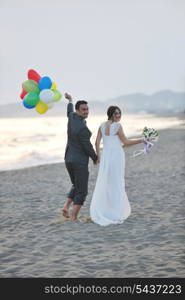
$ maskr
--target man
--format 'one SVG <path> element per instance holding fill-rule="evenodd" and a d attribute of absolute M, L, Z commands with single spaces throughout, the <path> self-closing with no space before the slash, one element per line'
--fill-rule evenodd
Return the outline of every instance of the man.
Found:
<path fill-rule="evenodd" d="M 96 154 L 90 141 L 90 138 L 92 134 L 88 128 L 87 128 L 85 119 L 87 118 L 89 113 L 88 104 L 86 101 L 77 101 L 75 106 L 76 112 L 73 111 L 73 102 L 72 98 L 69 94 L 65 93 L 65 97 L 69 102 L 67 107 L 68 127 L 68 137 L 66 149 L 65 154 L 65 164 L 71 180 L 72 186 L 67 199 L 62 210 L 65 217 L 69 218 L 73 221 L 78 220 L 78 214 L 84 202 L 88 192 L 88 183 L 89 173 L 88 169 L 89 157 L 92 159 L 95 165 L 98 164 L 98 158 Z M 70 206 L 73 201 L 72 215 L 70 217 L 68 212 Z"/>

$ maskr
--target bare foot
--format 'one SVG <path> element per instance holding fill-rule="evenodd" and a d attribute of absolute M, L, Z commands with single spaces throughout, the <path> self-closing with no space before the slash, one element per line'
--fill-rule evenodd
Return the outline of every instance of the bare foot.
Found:
<path fill-rule="evenodd" d="M 70 221 L 76 221 L 81 222 L 83 221 L 79 218 L 76 218 L 71 216 L 70 219 Z"/>
<path fill-rule="evenodd" d="M 62 210 L 62 213 L 64 217 L 69 218 L 70 218 L 69 214 L 68 213 L 68 209 L 64 207 Z"/>

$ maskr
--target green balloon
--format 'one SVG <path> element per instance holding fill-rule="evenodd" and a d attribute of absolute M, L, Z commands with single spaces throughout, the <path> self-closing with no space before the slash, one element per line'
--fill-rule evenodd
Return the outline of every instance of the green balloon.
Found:
<path fill-rule="evenodd" d="M 23 90 L 24 90 L 29 93 L 32 92 L 37 92 L 37 93 L 41 90 L 39 90 L 37 82 L 33 80 L 29 80 L 25 81 L 22 85 Z"/>
<path fill-rule="evenodd" d="M 61 93 L 57 90 L 56 89 L 52 89 L 52 90 L 54 94 L 53 102 L 55 102 L 59 101 L 62 97 Z"/>
<path fill-rule="evenodd" d="M 33 106 L 36 106 L 39 101 L 40 101 L 39 97 L 39 93 L 33 92 L 28 93 L 25 97 L 25 100 L 26 104 Z"/>

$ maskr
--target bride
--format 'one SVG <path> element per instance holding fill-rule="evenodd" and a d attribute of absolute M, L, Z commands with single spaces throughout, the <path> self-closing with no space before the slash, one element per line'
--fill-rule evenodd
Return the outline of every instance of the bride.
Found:
<path fill-rule="evenodd" d="M 90 207 L 90 215 L 92 220 L 99 225 L 106 226 L 110 224 L 120 224 L 131 214 L 131 208 L 125 190 L 125 182 L 124 178 L 125 172 L 125 153 L 123 147 L 137 144 L 143 142 L 143 138 L 137 139 L 129 139 L 125 136 L 121 123 L 120 125 L 121 113 L 120 107 L 114 106 L 110 106 L 107 111 L 108 120 L 100 125 L 98 132 L 95 145 L 97 154 L 100 162 L 98 174 L 94 191 Z M 100 144 L 102 138 L 103 140 L 103 150 L 100 156 Z"/>

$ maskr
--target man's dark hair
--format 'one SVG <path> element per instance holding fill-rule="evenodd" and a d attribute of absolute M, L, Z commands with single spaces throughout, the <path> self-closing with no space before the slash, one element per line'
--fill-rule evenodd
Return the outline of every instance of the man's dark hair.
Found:
<path fill-rule="evenodd" d="M 76 102 L 75 107 L 76 110 L 79 110 L 80 105 L 83 104 L 87 104 L 89 103 L 83 100 L 80 100 Z"/>
<path fill-rule="evenodd" d="M 119 109 L 119 111 L 121 115 L 121 111 L 119 107 L 117 106 L 110 106 L 107 111 L 108 120 L 110 120 L 111 119 L 113 115 L 117 108 L 118 111 Z"/>

